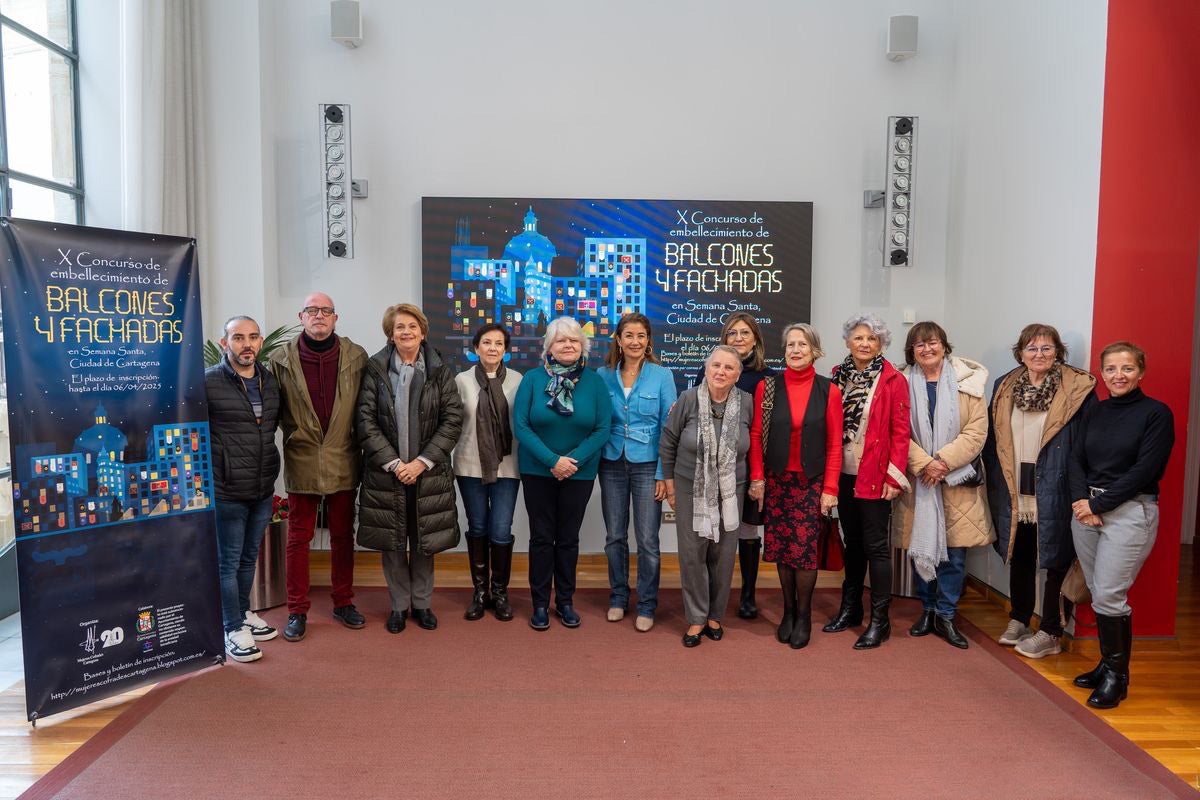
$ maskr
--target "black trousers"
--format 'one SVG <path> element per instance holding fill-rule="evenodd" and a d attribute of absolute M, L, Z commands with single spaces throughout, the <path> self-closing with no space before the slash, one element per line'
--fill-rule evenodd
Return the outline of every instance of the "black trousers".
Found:
<path fill-rule="evenodd" d="M 1037 525 L 1032 523 L 1018 523 L 1010 561 L 1010 596 L 1012 607 L 1010 618 L 1029 626 L 1035 606 L 1038 566 Z M 1048 569 L 1042 595 L 1042 613 L 1040 629 L 1051 635 L 1061 636 L 1063 632 L 1061 621 L 1062 603 L 1070 603 L 1061 599 L 1060 591 L 1067 569 Z"/>
<path fill-rule="evenodd" d="M 838 513 L 845 542 L 845 567 L 844 590 L 861 593 L 868 566 L 871 575 L 872 598 L 890 598 L 892 589 L 892 577 L 890 531 L 891 501 L 858 499 L 854 495 L 855 475 L 841 474 L 839 481 Z"/>
<path fill-rule="evenodd" d="M 553 584 L 556 605 L 571 604 L 576 584 L 576 573 L 579 549 L 579 534 L 585 511 L 593 490 L 594 480 L 564 480 L 522 473 L 521 479 L 530 528 L 529 559 L 529 583 L 534 608 L 548 608 Z"/>

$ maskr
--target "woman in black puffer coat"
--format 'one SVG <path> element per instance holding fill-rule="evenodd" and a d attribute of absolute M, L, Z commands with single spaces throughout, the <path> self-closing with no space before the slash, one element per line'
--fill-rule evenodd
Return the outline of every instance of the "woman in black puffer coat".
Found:
<path fill-rule="evenodd" d="M 453 370 L 427 342 L 428 321 L 420 309 L 407 303 L 387 308 L 382 327 L 390 342 L 367 362 L 358 396 L 356 429 L 364 460 L 363 480 L 360 488 L 358 542 L 362 546 L 383 551 L 383 570 L 391 598 L 391 612 L 386 627 L 391 634 L 403 631 L 409 611 L 422 628 L 433 630 L 438 623 L 430 607 L 433 586 L 434 554 L 457 546 L 460 532 L 450 455 L 462 430 L 463 409 Z"/>

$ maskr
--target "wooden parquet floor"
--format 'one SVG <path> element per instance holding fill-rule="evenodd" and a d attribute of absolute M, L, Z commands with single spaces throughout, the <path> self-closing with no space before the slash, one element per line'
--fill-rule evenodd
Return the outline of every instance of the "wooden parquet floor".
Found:
<path fill-rule="evenodd" d="M 1093 712 L 1192 786 L 1200 788 L 1200 648 L 1200 568 L 1191 545 L 1182 548 L 1176 640 L 1135 641 L 1130 698 L 1113 711 Z M 34 730 L 25 720 L 23 684 L 19 683 L 0 693 L 0 798 L 13 798 L 73 752 L 147 691 L 146 687 L 44 720 Z M 1083 706 L 1087 693 L 1070 685 L 1073 676 L 1093 666 L 1098 652 L 1094 641 L 1072 642 L 1069 653 L 1025 662 Z M 962 614 L 983 630 L 997 637 L 1007 624 L 1007 608 L 974 585 L 967 590 L 959 607 Z M 448 587 L 470 586 L 465 554 L 451 554 L 438 557 L 437 585 Z M 607 573 L 603 554 L 580 556 L 579 587 L 607 587 Z M 355 584 L 365 586 L 384 586 L 379 557 L 372 553 L 358 553 Z M 313 553 L 313 586 L 328 585 L 328 561 L 325 553 Z M 663 559 L 662 586 L 678 588 L 678 562 L 668 554 Z M 822 572 L 818 587 L 840 587 L 840 575 Z M 765 564 L 759 584 L 765 587 L 777 586 L 772 568 Z M 527 566 L 521 556 L 514 559 L 514 575 L 521 576 Z"/>

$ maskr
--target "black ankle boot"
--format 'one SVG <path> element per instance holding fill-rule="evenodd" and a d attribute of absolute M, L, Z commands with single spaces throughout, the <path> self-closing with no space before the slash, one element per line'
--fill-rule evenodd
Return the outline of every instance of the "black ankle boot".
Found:
<path fill-rule="evenodd" d="M 1131 616 L 1108 616 L 1096 614 L 1097 624 L 1104 670 L 1099 683 L 1088 698 L 1087 703 L 1091 708 L 1108 709 L 1117 707 L 1121 701 L 1127 698 L 1128 690 L 1128 670 L 1132 637 L 1131 632 Z"/>
<path fill-rule="evenodd" d="M 472 598 L 464 614 L 464 619 L 473 621 L 481 619 L 488 602 L 488 537 L 476 537 L 468 536 L 466 539 L 470 572 L 473 588 Z"/>
<path fill-rule="evenodd" d="M 491 594 L 495 618 L 501 621 L 511 621 L 513 617 L 513 611 L 508 598 L 508 586 L 510 578 L 514 541 L 502 545 L 490 544 L 491 576 Z"/>
<path fill-rule="evenodd" d="M 786 644 L 790 641 L 796 622 L 797 605 L 796 600 L 796 570 L 778 563 L 777 567 L 784 603 L 784 614 L 777 631 L 777 640 L 781 643 Z"/>
<path fill-rule="evenodd" d="M 890 597 L 876 598 L 872 593 L 871 604 L 871 618 L 867 628 L 854 644 L 854 649 L 860 650 L 877 648 L 890 637 Z"/>
<path fill-rule="evenodd" d="M 924 609 L 922 614 L 910 629 L 909 634 L 914 637 L 920 637 L 928 635 L 934 631 L 935 613 L 934 609 Z"/>
<path fill-rule="evenodd" d="M 837 613 L 822 629 L 825 632 L 839 632 L 862 623 L 864 615 L 862 596 L 863 588 L 861 584 L 851 586 L 843 583 L 841 604 Z"/>
<path fill-rule="evenodd" d="M 811 600 L 817 577 L 817 570 L 795 570 L 796 610 L 796 620 L 789 639 L 789 646 L 793 649 L 802 649 L 809 643 L 811 636 Z"/>
<path fill-rule="evenodd" d="M 753 619 L 759 616 L 755 601 L 755 590 L 759 567 L 761 547 L 761 542 L 758 538 L 751 540 L 739 540 L 738 547 L 739 560 L 742 583 L 739 607 L 737 611 L 737 616 L 744 619 Z"/>

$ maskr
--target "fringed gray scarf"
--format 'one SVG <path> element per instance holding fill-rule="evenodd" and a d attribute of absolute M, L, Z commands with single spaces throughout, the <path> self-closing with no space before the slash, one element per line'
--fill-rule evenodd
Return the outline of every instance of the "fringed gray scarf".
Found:
<path fill-rule="evenodd" d="M 720 436 L 715 432 L 713 404 L 706 382 L 698 387 L 698 412 L 697 431 L 698 438 L 697 467 L 694 486 L 693 528 L 701 536 L 716 542 L 720 540 L 721 530 L 730 531 L 736 530 L 740 523 L 737 504 L 736 481 L 737 457 L 741 408 L 740 392 L 732 387 L 724 408 Z"/>

